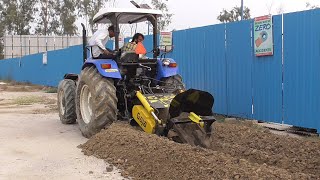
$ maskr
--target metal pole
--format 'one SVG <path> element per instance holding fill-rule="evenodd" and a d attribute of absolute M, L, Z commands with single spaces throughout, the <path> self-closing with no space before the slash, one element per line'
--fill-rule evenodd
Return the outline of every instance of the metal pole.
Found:
<path fill-rule="evenodd" d="M 243 20 L 243 11 L 244 7 L 243 4 L 243 0 L 241 0 L 241 20 Z"/>
<path fill-rule="evenodd" d="M 83 52 L 83 62 L 85 62 L 87 58 L 87 51 L 86 47 L 87 43 L 87 39 L 86 35 L 87 37 L 87 32 L 85 27 L 83 23 L 81 23 L 82 29 L 82 40 L 83 48 L 82 46 L 83 50 L 82 48 Z"/>
<path fill-rule="evenodd" d="M 154 51 L 153 58 L 158 58 L 156 57 L 160 54 L 158 54 L 157 45 L 158 45 L 157 40 L 157 36 L 158 28 L 157 23 L 157 19 L 155 16 L 155 20 L 153 24 L 153 49 Z"/>
<path fill-rule="evenodd" d="M 148 20 L 148 35 L 150 35 L 150 22 Z"/>

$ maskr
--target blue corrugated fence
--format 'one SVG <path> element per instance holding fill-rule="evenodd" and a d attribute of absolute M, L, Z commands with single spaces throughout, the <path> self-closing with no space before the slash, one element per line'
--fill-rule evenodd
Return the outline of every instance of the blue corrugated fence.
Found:
<path fill-rule="evenodd" d="M 304 127 L 315 128 L 320 132 L 320 119 L 318 118 L 320 110 L 320 63 L 320 24 L 316 23 L 320 18 L 320 10 L 313 10 L 309 11 L 288 14 L 284 15 L 284 122 L 286 123 Z"/>
<path fill-rule="evenodd" d="M 43 65 L 43 53 L 25 56 L 21 58 L 17 58 L 6 60 L 0 61 L 0 75 L 1 79 L 10 79 L 22 82 L 29 82 L 35 84 L 45 85 L 50 86 L 57 86 L 59 82 L 63 77 L 67 73 L 79 73 L 83 62 L 82 59 L 82 46 L 74 46 L 69 48 L 60 50 L 52 51 L 48 51 L 47 56 L 47 65 Z"/>
<path fill-rule="evenodd" d="M 320 24 L 316 23 L 320 16 L 320 9 L 295 13 L 273 16 L 274 56 L 258 57 L 254 56 L 253 20 L 214 25 L 173 32 L 174 51 L 166 56 L 174 58 L 178 62 L 180 72 L 187 87 L 205 90 L 213 94 L 215 98 L 214 112 L 222 114 L 265 121 L 290 124 L 303 127 L 317 129 L 320 133 L 320 122 L 317 118 L 320 106 L 320 83 L 320 34 Z M 38 54 L 7 60 L 0 61 L 0 78 L 21 81 L 28 81 L 35 84 L 56 86 L 66 72 L 79 73 L 82 65 L 82 46 L 76 46 L 67 49 L 48 52 L 48 65 L 42 65 L 42 54 Z M 152 36 L 146 36 L 144 44 L 148 51 L 152 51 Z M 107 46 L 112 46 L 111 41 Z M 131 38 L 126 38 L 126 42 Z"/>
<path fill-rule="evenodd" d="M 280 123 L 282 122 L 282 15 L 274 16 L 273 17 L 274 56 L 256 57 L 254 55 L 252 51 L 252 55 L 253 59 L 252 62 L 252 79 L 253 103 L 254 107 L 253 114 L 253 118 L 258 120 L 269 121 Z"/>

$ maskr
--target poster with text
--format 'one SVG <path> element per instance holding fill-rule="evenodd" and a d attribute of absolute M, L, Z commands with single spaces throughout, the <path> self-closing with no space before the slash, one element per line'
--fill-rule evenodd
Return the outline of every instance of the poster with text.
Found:
<path fill-rule="evenodd" d="M 258 56 L 268 56 L 273 55 L 273 33 L 272 16 L 261 16 L 263 17 L 259 17 L 255 18 L 254 23 L 254 45 L 255 55 Z"/>
<path fill-rule="evenodd" d="M 172 49 L 172 32 L 160 32 L 160 49 L 161 51 L 170 52 Z"/>

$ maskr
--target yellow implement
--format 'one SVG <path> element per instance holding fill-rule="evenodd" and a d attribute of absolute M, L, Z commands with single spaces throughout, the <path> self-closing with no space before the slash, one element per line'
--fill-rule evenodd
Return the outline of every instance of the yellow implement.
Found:
<path fill-rule="evenodd" d="M 150 105 L 144 96 L 140 91 L 137 91 L 136 95 L 142 104 L 151 115 L 153 116 L 157 123 L 161 124 L 161 122 L 156 115 L 155 116 L 154 110 Z"/>
<path fill-rule="evenodd" d="M 188 116 L 191 121 L 193 121 L 193 122 L 198 124 L 202 127 L 204 127 L 204 121 L 203 123 L 201 118 L 202 117 L 200 117 L 193 112 L 190 112 L 189 116 Z"/>
<path fill-rule="evenodd" d="M 144 96 L 139 90 L 138 92 L 137 90 L 136 95 L 142 104 L 145 109 L 146 109 L 149 114 L 150 112 L 150 114 L 154 112 L 154 110 L 150 105 Z"/>
<path fill-rule="evenodd" d="M 149 112 L 142 106 L 140 105 L 136 105 L 133 107 L 132 114 L 134 119 L 144 131 L 150 134 L 151 134 L 155 133 L 156 123 L 156 122 Z"/>
<path fill-rule="evenodd" d="M 150 133 L 155 133 L 155 131 L 157 124 L 161 124 L 161 120 L 155 115 L 154 110 L 150 105 L 143 94 L 139 91 L 137 91 L 136 94 L 137 97 L 140 101 L 142 105 L 136 105 L 133 107 L 132 114 L 134 119 L 145 132 Z"/>
<path fill-rule="evenodd" d="M 167 93 L 143 94 L 139 91 L 136 92 L 136 96 L 139 101 L 139 103 L 133 106 L 132 113 L 133 118 L 146 133 L 155 134 L 166 136 L 178 142 L 181 142 L 196 146 L 209 147 L 209 140 L 211 133 L 211 125 L 215 120 L 212 115 L 213 97 L 210 93 L 192 89 L 177 95 Z M 170 103 L 170 106 L 165 106 Z"/>

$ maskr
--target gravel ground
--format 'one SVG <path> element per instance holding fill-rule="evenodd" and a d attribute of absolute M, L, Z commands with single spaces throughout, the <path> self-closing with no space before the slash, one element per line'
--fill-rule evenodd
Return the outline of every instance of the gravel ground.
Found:
<path fill-rule="evenodd" d="M 87 139 L 82 137 L 77 125 L 72 125 L 68 126 L 60 124 L 56 103 L 56 93 L 48 94 L 43 91 L 43 87 L 6 84 L 0 83 L 0 160 L 1 164 L 0 169 L 0 179 L 26 179 L 30 180 L 41 179 L 101 179 L 120 180 L 124 179 L 117 168 L 109 168 L 110 165 L 103 160 L 92 157 L 85 156 L 77 146 L 87 141 Z"/>

